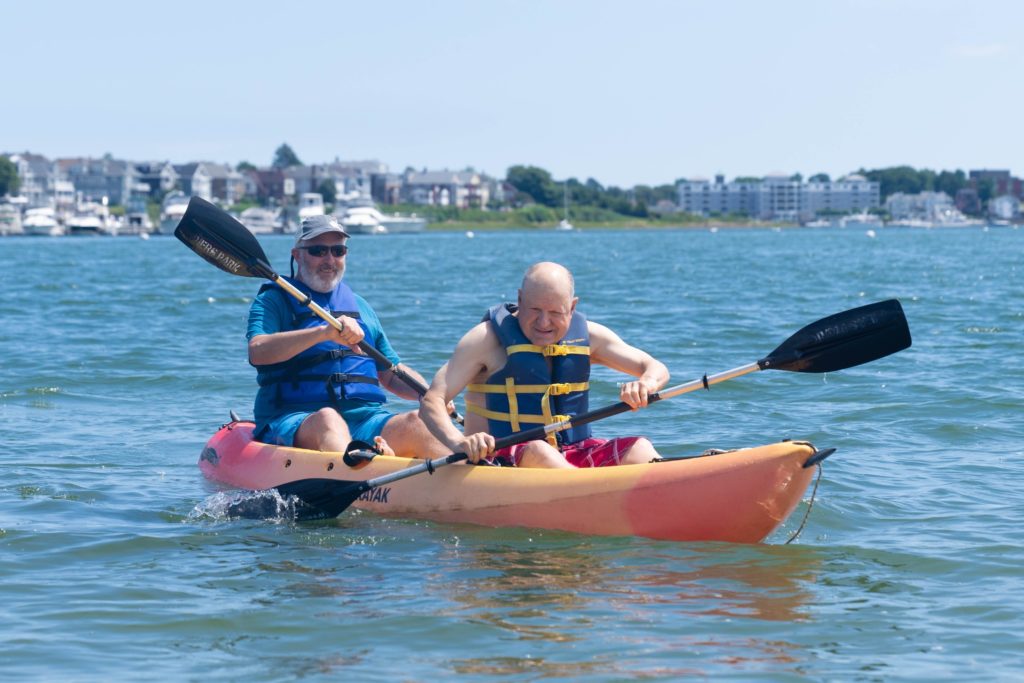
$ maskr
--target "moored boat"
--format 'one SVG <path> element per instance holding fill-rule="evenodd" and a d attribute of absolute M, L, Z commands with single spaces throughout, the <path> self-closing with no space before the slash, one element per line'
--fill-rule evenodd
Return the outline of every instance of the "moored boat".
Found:
<path fill-rule="evenodd" d="M 68 235 L 75 236 L 94 236 L 111 234 L 115 230 L 106 203 L 92 202 L 80 202 L 65 223 L 65 228 Z"/>
<path fill-rule="evenodd" d="M 300 194 L 298 206 L 298 217 L 299 223 L 306 218 L 325 214 L 325 207 L 322 193 L 308 192 Z"/>
<path fill-rule="evenodd" d="M 815 468 L 806 466 L 816 451 L 809 443 L 791 441 L 697 457 L 662 461 L 641 465 L 569 470 L 510 468 L 462 465 L 438 469 L 431 475 L 412 476 L 366 492 L 352 506 L 388 516 L 499 527 L 531 527 L 597 535 L 632 535 L 675 541 L 703 541 L 760 542 L 779 526 L 798 505 L 812 478 Z M 252 439 L 254 423 L 242 421 L 225 425 L 207 442 L 198 464 L 206 477 L 241 489 L 266 489 L 297 480 L 324 478 L 346 481 L 365 481 L 422 464 L 420 460 L 382 456 L 354 469 L 344 464 L 341 453 L 322 452 L 263 444 Z"/>
<path fill-rule="evenodd" d="M 371 206 L 349 207 L 338 220 L 347 233 L 351 235 L 362 234 L 380 235 L 388 232 L 387 228 L 381 225 L 382 214 Z"/>
<path fill-rule="evenodd" d="M 59 224 L 56 218 L 54 209 L 50 207 L 38 207 L 26 210 L 24 216 L 22 223 L 22 230 L 25 235 L 48 236 L 59 236 L 65 233 L 64 227 Z"/>
<path fill-rule="evenodd" d="M 259 207 L 249 207 L 241 212 L 239 219 L 253 234 L 270 234 L 283 232 L 284 225 L 280 209 L 275 209 Z"/>
<path fill-rule="evenodd" d="M 164 198 L 162 202 L 160 216 L 160 221 L 157 227 L 157 231 L 161 234 L 169 235 L 173 233 L 187 208 L 189 197 L 182 191 L 177 190 L 169 193 Z"/>
<path fill-rule="evenodd" d="M 0 236 L 15 235 L 23 234 L 21 211 L 20 207 L 7 203 L 0 203 Z"/>

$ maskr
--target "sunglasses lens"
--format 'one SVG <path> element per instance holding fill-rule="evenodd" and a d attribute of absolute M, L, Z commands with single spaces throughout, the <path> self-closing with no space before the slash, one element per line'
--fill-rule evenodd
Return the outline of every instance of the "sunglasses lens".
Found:
<path fill-rule="evenodd" d="M 303 248 L 312 256 L 318 258 L 326 256 L 329 252 L 335 257 L 339 258 L 346 255 L 348 248 L 346 245 L 333 245 L 329 246 L 321 245 L 308 246 Z"/>

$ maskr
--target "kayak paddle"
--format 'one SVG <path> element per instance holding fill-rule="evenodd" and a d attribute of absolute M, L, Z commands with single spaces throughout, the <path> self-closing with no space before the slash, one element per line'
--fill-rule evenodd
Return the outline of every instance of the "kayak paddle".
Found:
<path fill-rule="evenodd" d="M 244 277 L 261 278 L 271 280 L 303 304 L 319 317 L 340 331 L 344 327 L 331 313 L 320 306 L 304 293 L 276 273 L 269 264 L 267 256 L 253 234 L 242 224 L 220 208 L 194 195 L 190 200 L 186 211 L 174 232 L 175 236 L 193 251 L 210 263 L 226 272 Z M 359 348 L 380 365 L 386 367 L 421 397 L 425 394 L 427 387 L 392 362 L 365 340 L 358 344 Z M 454 413 L 453 418 L 462 423 L 462 417 Z"/>
<path fill-rule="evenodd" d="M 825 373 L 852 367 L 876 360 L 910 347 L 911 339 L 908 324 L 900 303 L 893 299 L 848 310 L 811 323 L 794 334 L 761 360 L 720 373 L 675 386 L 650 396 L 649 403 L 670 398 L 760 370 L 778 370 L 807 373 Z M 380 486 L 467 459 L 466 453 L 453 453 L 443 457 L 426 461 L 401 471 L 362 481 L 351 481 L 323 478 L 302 479 L 275 487 L 281 498 L 296 496 L 301 502 L 296 511 L 298 520 L 326 519 L 336 517 L 362 495 Z M 632 410 L 628 404 L 620 402 L 566 420 L 518 432 L 495 440 L 495 450 L 545 437 L 553 433 L 589 423 Z M 234 516 L 261 516 L 237 504 L 228 510 Z"/>

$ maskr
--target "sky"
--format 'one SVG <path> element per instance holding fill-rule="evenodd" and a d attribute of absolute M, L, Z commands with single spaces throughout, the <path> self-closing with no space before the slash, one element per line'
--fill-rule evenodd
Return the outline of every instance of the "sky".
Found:
<path fill-rule="evenodd" d="M 304 163 L 377 159 L 392 169 L 476 169 L 501 178 L 513 164 L 539 165 L 557 178 L 595 179 L 606 186 L 661 185 L 681 178 L 826 173 L 834 178 L 859 169 L 903 165 L 940 170 L 992 168 L 1024 175 L 1024 41 L 1024 2 L 920 0 L 709 1 L 601 0 L 262 1 L 88 2 L 0 0 L 0 21 L 7 64 L 0 89 L 0 152 L 36 152 L 52 158 L 109 154 L 124 159 L 269 164 L 278 145 L 288 143 Z"/>

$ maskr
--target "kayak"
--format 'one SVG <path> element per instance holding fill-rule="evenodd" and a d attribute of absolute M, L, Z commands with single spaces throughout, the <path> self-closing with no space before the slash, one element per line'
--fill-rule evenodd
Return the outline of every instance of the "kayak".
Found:
<path fill-rule="evenodd" d="M 786 441 L 762 446 L 642 464 L 568 470 L 455 465 L 374 488 L 362 494 L 352 506 L 385 516 L 498 527 L 523 527 L 566 531 L 593 535 L 636 536 L 675 541 L 720 541 L 760 543 L 792 513 L 807 489 L 815 469 L 812 465 L 825 456 L 807 442 Z M 253 422 L 235 420 L 219 429 L 202 451 L 198 465 L 207 478 L 236 488 L 261 490 L 304 479 L 368 480 L 422 464 L 422 460 L 380 455 L 353 468 L 343 464 L 342 453 L 314 451 L 266 444 L 253 440 Z"/>

